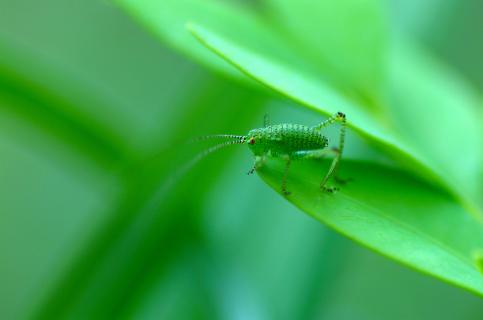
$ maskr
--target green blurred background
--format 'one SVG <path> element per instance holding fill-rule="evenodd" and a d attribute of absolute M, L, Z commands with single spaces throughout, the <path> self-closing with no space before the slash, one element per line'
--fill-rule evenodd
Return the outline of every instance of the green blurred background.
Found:
<path fill-rule="evenodd" d="M 181 142 L 195 135 L 223 132 L 239 134 L 259 125 L 265 111 L 270 113 L 273 120 L 312 123 L 321 120 L 314 113 L 301 110 L 273 95 L 235 82 L 202 67 L 158 41 L 109 1 L 0 0 L 0 319 L 56 318 L 209 319 L 479 319 L 483 318 L 483 300 L 471 294 L 412 271 L 352 243 L 302 213 L 262 183 L 258 177 L 245 175 L 253 161 L 245 148 L 227 150 L 209 157 L 169 188 L 165 184 L 181 159 L 191 152 Z M 483 51 L 482 2 L 478 0 L 386 1 L 391 25 L 424 44 L 462 74 L 481 92 L 483 85 Z M 251 6 L 264 1 L 246 1 Z"/>

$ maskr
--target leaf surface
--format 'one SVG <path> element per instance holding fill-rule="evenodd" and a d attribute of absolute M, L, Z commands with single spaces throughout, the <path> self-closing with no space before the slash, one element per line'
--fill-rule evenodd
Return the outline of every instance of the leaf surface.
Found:
<path fill-rule="evenodd" d="M 185 27 L 188 21 L 196 20 L 225 34 L 230 34 L 238 29 L 244 29 L 251 28 L 254 22 L 250 12 L 240 7 L 235 8 L 217 1 L 177 0 L 165 0 L 161 1 L 149 0 L 116 0 L 115 2 L 121 6 L 137 20 L 146 26 L 150 31 L 172 47 L 182 52 L 188 56 L 214 69 L 228 74 L 234 77 L 242 78 L 240 73 L 229 64 L 221 60 L 214 54 L 208 51 L 195 40 L 187 31 Z"/>
<path fill-rule="evenodd" d="M 289 37 L 286 41 L 291 41 L 300 46 L 299 52 L 301 57 L 312 60 L 313 66 L 320 66 L 319 70 L 338 87 L 367 102 L 367 107 L 371 107 L 376 111 L 381 99 L 380 94 L 385 75 L 385 60 L 387 52 L 387 36 L 388 30 L 380 1 L 374 0 L 363 0 L 320 1 L 302 0 L 297 1 L 287 0 L 268 0 L 269 8 L 268 12 Z"/>
<path fill-rule="evenodd" d="M 416 46 L 401 42 L 392 48 L 389 72 L 390 99 L 387 106 L 393 126 L 407 144 L 412 146 L 419 154 L 425 154 L 433 167 L 446 176 L 452 187 L 466 194 L 471 198 L 477 200 L 482 196 L 477 191 L 477 180 L 475 176 L 478 171 L 479 164 L 482 160 L 481 147 L 483 141 L 480 132 L 481 123 L 478 119 L 477 111 L 481 106 L 478 95 L 459 75 L 424 51 Z"/>
<path fill-rule="evenodd" d="M 350 161 L 345 161 L 341 168 L 341 175 L 353 179 L 346 185 L 342 186 L 340 191 L 334 194 L 328 194 L 321 191 L 319 186 L 321 178 L 328 165 L 322 166 L 320 162 L 309 161 L 305 162 L 294 162 L 289 174 L 287 188 L 291 193 L 286 199 L 313 217 L 348 237 L 384 255 L 422 272 L 483 295 L 483 278 L 478 269 L 478 264 L 474 257 L 483 246 L 483 228 L 472 220 L 460 205 L 443 192 L 418 179 L 412 177 L 403 172 L 372 164 Z M 271 160 L 257 172 L 275 191 L 280 192 L 284 163 L 280 160 Z"/>

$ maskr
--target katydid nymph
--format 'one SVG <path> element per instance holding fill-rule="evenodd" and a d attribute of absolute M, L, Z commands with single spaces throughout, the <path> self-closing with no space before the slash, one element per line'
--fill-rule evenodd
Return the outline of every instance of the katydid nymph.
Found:
<path fill-rule="evenodd" d="M 194 159 L 194 163 L 209 154 L 224 147 L 236 144 L 247 144 L 249 148 L 255 156 L 255 161 L 253 166 L 247 173 L 252 174 L 263 165 L 267 157 L 283 158 L 285 162 L 285 167 L 283 177 L 281 183 L 281 192 L 286 196 L 291 194 L 287 189 L 287 181 L 290 165 L 292 161 L 308 159 L 319 159 L 332 154 L 333 159 L 329 168 L 322 180 L 319 187 L 324 191 L 332 193 L 338 189 L 334 187 L 326 187 L 327 183 L 331 178 L 339 182 L 337 175 L 337 171 L 343 152 L 345 139 L 346 121 L 345 113 L 338 112 L 317 125 L 311 127 L 303 125 L 289 123 L 273 125 L 270 124 L 267 115 L 264 119 L 264 127 L 250 130 L 247 135 L 240 135 L 222 134 L 205 136 L 197 138 L 198 141 L 202 140 L 219 138 L 228 140 L 212 147 L 202 152 Z M 328 148 L 328 138 L 322 134 L 321 130 L 335 123 L 340 123 L 338 147 Z"/>

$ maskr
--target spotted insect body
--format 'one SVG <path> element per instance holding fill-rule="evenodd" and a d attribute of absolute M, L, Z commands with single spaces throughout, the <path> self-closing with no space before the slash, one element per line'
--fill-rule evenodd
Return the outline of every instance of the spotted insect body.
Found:
<path fill-rule="evenodd" d="M 201 137 L 201 139 L 222 138 L 230 140 L 210 148 L 201 153 L 194 161 L 195 162 L 208 154 L 226 146 L 237 144 L 247 144 L 255 157 L 255 164 L 249 172 L 250 175 L 263 165 L 267 157 L 277 157 L 285 159 L 286 163 L 285 170 L 281 186 L 281 190 L 284 195 L 290 195 L 286 187 L 288 171 L 292 160 L 315 159 L 322 158 L 328 155 L 333 155 L 334 157 L 328 171 L 322 180 L 320 186 L 324 191 L 333 192 L 337 188 L 326 187 L 326 184 L 331 177 L 337 180 L 336 175 L 338 167 L 343 151 L 345 138 L 346 118 L 345 114 L 338 112 L 331 117 L 317 125 L 310 127 L 304 125 L 285 123 L 287 124 L 270 125 L 265 117 L 264 127 L 256 129 L 250 130 L 246 136 L 240 135 L 216 135 Z M 320 130 L 336 122 L 340 123 L 339 142 L 338 147 L 328 149 L 328 140 L 321 132 Z"/>
<path fill-rule="evenodd" d="M 288 155 L 301 150 L 318 150 L 326 148 L 328 145 L 328 139 L 320 133 L 320 131 L 308 126 L 288 123 L 289 124 L 284 124 L 274 125 L 252 130 L 247 134 L 249 147 L 255 156 L 262 156 L 265 154 L 269 154 L 273 156 Z"/>

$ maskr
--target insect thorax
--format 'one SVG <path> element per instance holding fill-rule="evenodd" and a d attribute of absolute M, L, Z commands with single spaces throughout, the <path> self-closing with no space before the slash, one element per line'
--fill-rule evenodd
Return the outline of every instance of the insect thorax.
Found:
<path fill-rule="evenodd" d="M 307 126 L 295 124 L 280 124 L 252 130 L 248 134 L 248 143 L 252 152 L 256 155 L 261 155 L 269 153 L 269 152 L 274 155 L 289 154 L 297 151 L 322 149 L 328 146 L 328 139 L 317 130 L 315 130 Z"/>

